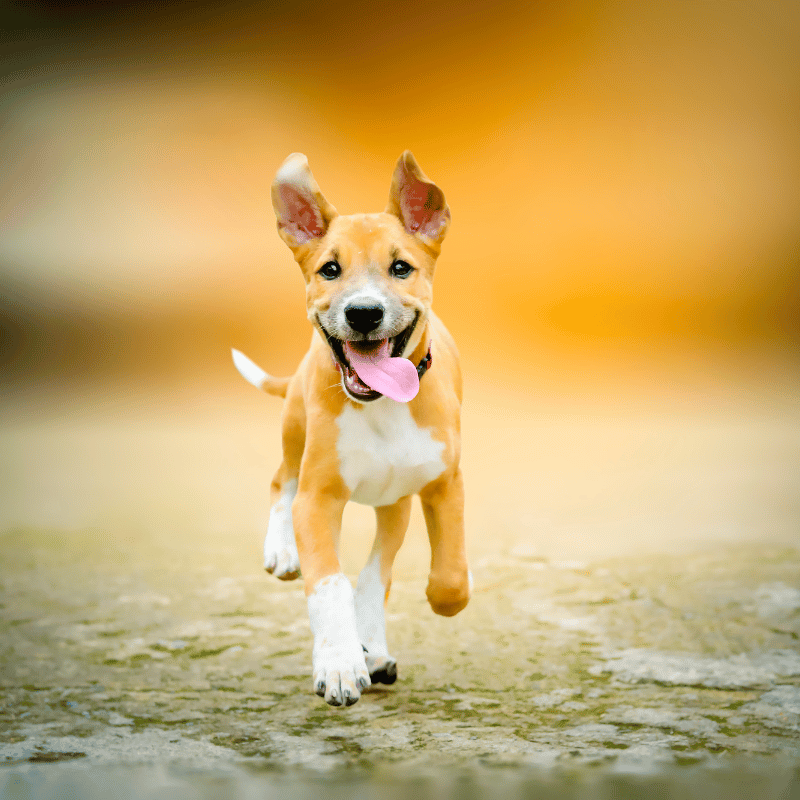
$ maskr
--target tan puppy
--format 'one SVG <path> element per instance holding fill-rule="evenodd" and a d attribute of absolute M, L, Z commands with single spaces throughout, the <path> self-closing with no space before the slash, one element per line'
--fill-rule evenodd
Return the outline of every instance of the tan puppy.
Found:
<path fill-rule="evenodd" d="M 385 642 L 384 604 L 389 592 L 393 562 L 407 530 L 412 495 L 419 493 L 433 551 L 426 597 L 435 613 L 456 615 L 469 602 L 470 584 L 464 542 L 462 474 L 459 468 L 461 381 L 457 350 L 451 336 L 430 309 L 435 264 L 451 216 L 442 191 L 425 176 L 408 150 L 398 159 L 385 213 L 340 216 L 321 193 L 302 154 L 288 156 L 271 187 L 279 234 L 292 250 L 305 278 L 308 317 L 317 332 L 294 377 L 273 379 L 236 350 L 233 357 L 242 375 L 257 387 L 286 398 L 283 416 L 283 461 L 273 481 L 271 514 L 265 544 L 265 569 L 285 581 L 304 575 L 312 633 L 314 689 L 331 705 L 354 704 L 370 682 L 393 683 L 398 672 Z M 347 500 L 376 507 L 377 532 L 370 559 L 359 576 L 356 591 L 341 570 L 337 554 L 343 510 Z"/>

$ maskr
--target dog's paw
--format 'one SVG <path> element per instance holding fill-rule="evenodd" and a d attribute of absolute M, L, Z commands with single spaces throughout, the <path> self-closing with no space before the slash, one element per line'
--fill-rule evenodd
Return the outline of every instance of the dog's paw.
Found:
<path fill-rule="evenodd" d="M 370 676 L 372 684 L 382 683 L 383 684 L 392 684 L 397 680 L 398 674 L 396 661 L 390 657 L 379 662 L 373 667 L 369 667 Z"/>
<path fill-rule="evenodd" d="M 300 567 L 297 549 L 294 542 L 288 542 L 274 543 L 270 541 L 270 537 L 268 535 L 264 547 L 264 566 L 265 570 L 281 580 L 294 580 L 300 576 Z"/>
<path fill-rule="evenodd" d="M 352 705 L 360 698 L 362 692 L 371 685 L 370 675 L 362 652 L 353 648 L 339 649 L 331 646 L 325 648 L 314 660 L 314 692 L 324 698 L 327 703 L 333 706 Z"/>
<path fill-rule="evenodd" d="M 370 676 L 372 685 L 379 683 L 388 684 L 392 684 L 397 680 L 398 674 L 396 660 L 385 652 L 371 651 L 366 645 L 362 645 L 367 666 Z"/>

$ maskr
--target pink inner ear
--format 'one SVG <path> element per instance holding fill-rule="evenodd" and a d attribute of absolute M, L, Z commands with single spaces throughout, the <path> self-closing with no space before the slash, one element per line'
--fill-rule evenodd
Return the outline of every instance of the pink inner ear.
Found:
<path fill-rule="evenodd" d="M 400 204 L 404 224 L 411 233 L 421 232 L 431 234 L 435 234 L 441 224 L 440 216 L 444 205 L 444 198 L 442 192 L 434 185 L 423 182 L 407 174 L 400 188 Z"/>
<path fill-rule="evenodd" d="M 284 184 L 279 187 L 280 196 L 284 207 L 284 214 L 281 218 L 281 223 L 295 238 L 299 243 L 303 243 L 313 238 L 318 238 L 324 235 L 325 230 L 321 214 L 314 200 L 293 186 Z"/>

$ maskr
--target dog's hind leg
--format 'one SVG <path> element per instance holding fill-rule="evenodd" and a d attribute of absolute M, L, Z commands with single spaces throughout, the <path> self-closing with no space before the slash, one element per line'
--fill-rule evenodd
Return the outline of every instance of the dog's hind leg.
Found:
<path fill-rule="evenodd" d="M 293 580 L 300 576 L 300 566 L 294 531 L 292 516 L 292 505 L 297 489 L 297 475 L 292 476 L 285 463 L 282 463 L 271 484 L 271 497 L 272 501 L 268 529 L 264 544 L 264 568 L 281 580 Z"/>
<path fill-rule="evenodd" d="M 271 509 L 267 533 L 264 544 L 264 568 L 282 580 L 293 580 L 300 576 L 300 565 L 294 529 L 292 506 L 297 491 L 299 471 L 305 440 L 305 411 L 301 394 L 295 392 L 288 395 L 283 414 L 282 425 L 283 460 L 271 483 Z"/>
<path fill-rule="evenodd" d="M 365 651 L 365 660 L 373 683 L 394 683 L 397 677 L 396 660 L 389 655 L 386 639 L 384 605 L 389 593 L 393 561 L 403 541 L 409 522 L 411 498 L 406 496 L 393 505 L 376 508 L 377 532 L 369 560 L 359 575 L 355 596 L 355 605 L 358 634 Z"/>

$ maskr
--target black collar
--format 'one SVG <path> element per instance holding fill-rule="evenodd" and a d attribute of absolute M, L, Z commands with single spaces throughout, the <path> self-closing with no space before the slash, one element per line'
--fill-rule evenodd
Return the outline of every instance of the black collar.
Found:
<path fill-rule="evenodd" d="M 432 362 L 431 347 L 429 343 L 429 347 L 426 355 L 420 362 L 417 366 L 417 372 L 420 380 L 426 372 L 431 368 Z"/>

